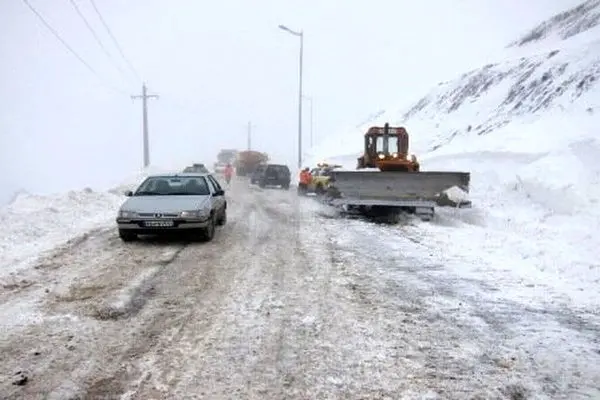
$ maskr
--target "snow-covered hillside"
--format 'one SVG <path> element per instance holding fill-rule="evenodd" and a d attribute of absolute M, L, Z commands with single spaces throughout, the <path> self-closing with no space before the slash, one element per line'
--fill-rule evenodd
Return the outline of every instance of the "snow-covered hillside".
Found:
<path fill-rule="evenodd" d="M 466 73 L 452 81 L 438 84 L 432 91 L 406 110 L 389 110 L 354 130 L 330 137 L 312 152 L 312 162 L 332 160 L 353 169 L 363 144 L 362 136 L 368 127 L 385 123 L 405 126 L 411 135 L 411 152 L 418 154 L 423 170 L 469 170 L 472 175 L 471 196 L 476 208 L 467 212 L 441 211 L 440 220 L 458 229 L 448 231 L 447 226 L 428 224 L 419 225 L 418 233 L 427 237 L 433 248 L 443 248 L 448 256 L 461 260 L 455 267 L 464 271 L 467 264 L 478 266 L 469 269 L 484 271 L 488 277 L 496 271 L 498 279 L 503 279 L 509 269 L 534 286 L 538 282 L 568 291 L 571 299 L 582 301 L 580 294 L 590 293 L 600 282 L 600 266 L 595 259 L 600 239 L 594 232 L 600 224 L 600 212 L 597 208 L 600 197 L 600 66 L 600 0 L 590 0 L 547 21 L 518 38 L 505 49 L 498 49 L 502 60 Z"/>
<path fill-rule="evenodd" d="M 597 116 L 600 97 L 598 82 L 600 74 L 600 0 L 590 0 L 541 24 L 517 40 L 506 49 L 499 49 L 499 61 L 468 72 L 452 81 L 439 83 L 433 90 L 406 110 L 396 110 L 378 111 L 352 131 L 347 130 L 331 136 L 314 149 L 311 155 L 312 160 L 334 156 L 358 156 L 362 147 L 362 135 L 368 126 L 385 122 L 406 125 L 411 135 L 412 150 L 423 157 L 443 146 L 450 152 L 448 144 L 462 138 L 470 143 L 486 140 L 485 146 L 489 147 L 488 133 L 492 138 L 504 137 L 504 132 L 500 128 L 541 119 L 559 112 L 572 111 L 585 111 L 586 118 Z M 505 146 L 502 140 L 496 140 L 497 145 Z M 571 136 L 570 132 L 563 132 L 563 136 Z M 583 114 L 577 113 L 578 120 Z"/>

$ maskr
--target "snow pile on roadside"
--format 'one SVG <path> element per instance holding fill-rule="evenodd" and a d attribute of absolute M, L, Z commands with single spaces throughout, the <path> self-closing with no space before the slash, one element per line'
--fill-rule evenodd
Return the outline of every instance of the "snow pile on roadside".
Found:
<path fill-rule="evenodd" d="M 4 228 L 0 233 L 0 284 L 6 274 L 11 274 L 25 267 L 42 253 L 58 246 L 69 240 L 93 229 L 113 223 L 117 211 L 124 197 L 105 192 L 96 192 L 90 189 L 80 191 L 73 191 L 63 194 L 49 196 L 29 195 L 21 194 L 10 204 L 0 209 L 0 222 Z"/>
<path fill-rule="evenodd" d="M 448 260 L 454 259 L 456 269 L 464 273 L 475 274 L 499 282 L 506 282 L 517 277 L 523 286 L 544 288 L 563 293 L 578 304 L 598 304 L 597 287 L 600 282 L 600 264 L 597 260 L 597 250 L 600 246 L 600 237 L 595 232 L 600 223 L 600 162 L 600 140 L 595 133 L 600 120 L 600 116 L 572 113 L 555 113 L 528 124 L 511 123 L 497 132 L 507 143 L 526 132 L 528 136 L 539 138 L 539 145 L 526 146 L 525 141 L 512 152 L 499 145 L 494 148 L 474 141 L 453 148 L 447 147 L 438 157 L 432 156 L 425 162 L 433 169 L 448 167 L 472 172 L 471 199 L 473 203 L 473 210 L 438 209 L 438 224 L 419 224 L 418 229 L 433 247 L 441 249 Z M 568 136 L 547 136 L 550 127 L 562 132 L 570 131 Z"/>
<path fill-rule="evenodd" d="M 16 196 L 11 204 L 0 208 L 0 222 L 4 228 L 0 233 L 0 286 L 11 275 L 31 265 L 42 253 L 53 249 L 94 229 L 112 226 L 119 207 L 125 199 L 123 193 L 134 188 L 151 173 L 168 172 L 165 168 L 151 167 L 139 171 L 123 181 L 119 186 L 111 190 L 98 192 L 88 188 L 82 190 L 47 196 L 22 193 Z"/>

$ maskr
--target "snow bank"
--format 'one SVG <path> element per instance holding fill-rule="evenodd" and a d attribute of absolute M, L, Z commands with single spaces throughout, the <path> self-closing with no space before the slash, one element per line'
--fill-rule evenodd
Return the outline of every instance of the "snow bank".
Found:
<path fill-rule="evenodd" d="M 124 192 L 133 189 L 150 174 L 169 171 L 159 167 L 151 167 L 139 171 L 123 181 L 118 187 L 105 192 L 98 192 L 88 188 L 80 191 L 71 191 L 67 193 L 45 196 L 23 193 L 18 194 L 10 204 L 0 208 L 0 222 L 4 228 L 0 232 L 0 286 L 12 275 L 31 265 L 42 253 L 53 249 L 94 229 L 113 226 L 115 217 L 119 207 L 125 199 Z"/>
<path fill-rule="evenodd" d="M 114 217 L 124 197 L 104 192 L 96 192 L 90 189 L 79 191 L 72 191 L 65 194 L 46 196 L 31 195 L 21 194 L 10 204 L 0 209 L 0 222 L 4 228 L 0 232 L 0 284 L 7 276 L 27 266 L 39 256 L 41 252 L 50 250 L 73 238 L 100 226 L 106 226 L 114 222 Z"/>
<path fill-rule="evenodd" d="M 600 237 L 595 232 L 600 224 L 600 162 L 600 139 L 596 134 L 596 128 L 600 122 L 599 116 L 574 113 L 554 113 L 526 125 L 513 123 L 495 132 L 499 138 L 508 139 L 525 133 L 528 137 L 516 151 L 507 151 L 499 142 L 496 147 L 488 146 L 486 151 L 475 141 L 445 148 L 442 155 L 429 157 L 424 163 L 428 169 L 455 168 L 472 172 L 471 198 L 474 211 L 438 210 L 442 225 L 420 224 L 419 229 L 431 235 L 431 240 L 450 257 L 458 257 L 461 261 L 459 269 L 463 272 L 486 265 L 488 279 L 495 276 L 498 283 L 516 276 L 525 284 L 547 288 L 566 294 L 578 304 L 597 304 L 597 286 L 600 282 L 600 264 L 597 260 L 597 250 L 600 246 Z M 550 125 L 568 134 L 564 137 L 548 135 Z M 538 137 L 539 147 L 526 145 L 533 137 Z M 569 130 L 559 129 L 566 121 L 572 121 Z"/>

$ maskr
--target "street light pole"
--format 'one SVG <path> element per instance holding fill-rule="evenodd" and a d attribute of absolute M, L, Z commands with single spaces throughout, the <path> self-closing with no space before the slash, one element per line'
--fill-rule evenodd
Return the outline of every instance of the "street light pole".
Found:
<path fill-rule="evenodd" d="M 303 84 L 303 32 L 301 31 L 297 32 L 290 29 L 283 25 L 279 25 L 279 28 L 291 34 L 300 38 L 299 68 L 299 80 L 298 115 L 298 168 L 301 169 L 302 167 L 302 116 Z"/>
<path fill-rule="evenodd" d="M 308 96 L 303 96 L 305 100 L 307 100 L 310 104 L 309 116 L 310 122 L 310 147 L 313 147 L 313 98 Z"/>

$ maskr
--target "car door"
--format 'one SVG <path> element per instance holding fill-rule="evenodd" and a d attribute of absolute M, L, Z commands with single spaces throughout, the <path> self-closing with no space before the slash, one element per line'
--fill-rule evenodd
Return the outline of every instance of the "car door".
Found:
<path fill-rule="evenodd" d="M 226 201 L 224 195 L 218 196 L 213 195 L 212 199 L 213 201 L 214 207 L 220 214 L 225 209 L 225 205 Z M 207 175 L 207 179 L 211 188 L 213 194 L 218 191 L 223 191 L 222 187 L 216 179 L 211 175 Z"/>

